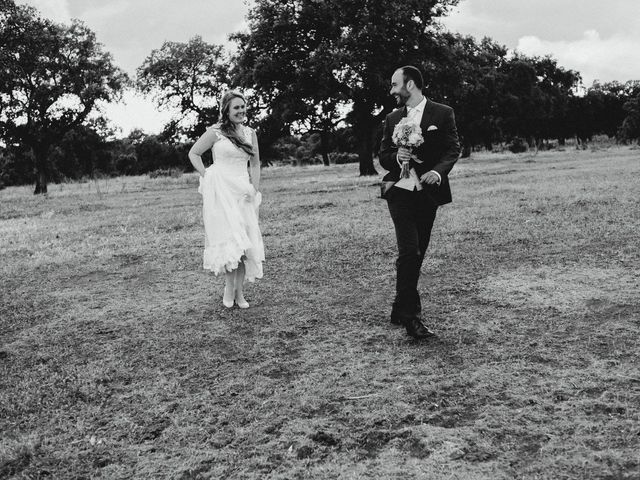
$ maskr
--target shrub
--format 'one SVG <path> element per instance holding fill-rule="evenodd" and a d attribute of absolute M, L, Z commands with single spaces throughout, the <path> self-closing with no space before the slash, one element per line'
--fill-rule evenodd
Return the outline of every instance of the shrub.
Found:
<path fill-rule="evenodd" d="M 151 178 L 166 177 L 179 178 L 183 175 L 183 171 L 177 168 L 170 168 L 166 169 L 157 169 L 148 173 L 148 176 Z"/>
<path fill-rule="evenodd" d="M 116 159 L 115 164 L 116 171 L 122 174 L 128 175 L 132 175 L 137 173 L 137 158 L 135 154 L 131 153 L 124 153 L 119 155 Z"/>
<path fill-rule="evenodd" d="M 523 139 L 519 137 L 515 137 L 511 142 L 508 147 L 508 151 L 509 150 L 513 153 L 520 153 L 525 152 L 529 149 L 527 144 Z"/>
<path fill-rule="evenodd" d="M 359 159 L 358 155 L 354 153 L 343 152 L 330 153 L 330 161 L 335 164 L 339 164 L 358 163 Z"/>

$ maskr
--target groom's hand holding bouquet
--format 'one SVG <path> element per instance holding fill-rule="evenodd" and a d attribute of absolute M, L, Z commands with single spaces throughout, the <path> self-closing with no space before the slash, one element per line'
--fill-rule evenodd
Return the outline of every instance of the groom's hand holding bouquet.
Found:
<path fill-rule="evenodd" d="M 424 140 L 420 125 L 404 117 L 400 121 L 395 127 L 392 136 L 392 140 L 398 148 L 398 161 L 401 162 L 401 178 L 410 178 L 410 162 L 413 150 L 423 144 Z"/>

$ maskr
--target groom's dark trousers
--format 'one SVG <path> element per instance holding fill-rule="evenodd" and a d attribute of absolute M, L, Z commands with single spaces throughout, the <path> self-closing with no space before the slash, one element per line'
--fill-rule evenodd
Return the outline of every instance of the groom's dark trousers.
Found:
<path fill-rule="evenodd" d="M 395 229 L 398 251 L 398 256 L 396 262 L 397 273 L 396 282 L 396 297 L 393 303 L 392 316 L 399 318 L 405 316 L 420 315 L 421 309 L 421 303 L 417 288 L 421 268 L 429 242 L 432 228 L 436 215 L 437 206 L 426 197 L 419 192 L 406 190 L 395 187 L 387 195 L 388 206 Z"/>
<path fill-rule="evenodd" d="M 396 288 L 396 294 L 392 309 L 392 317 L 400 321 L 404 318 L 421 315 L 421 304 L 417 286 L 421 268 L 429 242 L 433 225 L 438 207 L 451 202 L 451 192 L 449 184 L 448 175 L 459 156 L 460 148 L 453 110 L 449 107 L 427 99 L 420 125 L 425 142 L 414 152 L 419 161 L 412 160 L 410 164 L 419 178 L 428 171 L 436 171 L 441 177 L 440 185 L 430 185 L 422 184 L 422 190 L 407 190 L 393 185 L 400 179 L 400 166 L 397 161 L 397 148 L 392 141 L 392 134 L 395 126 L 407 114 L 406 107 L 396 109 L 385 118 L 379 155 L 380 165 L 390 172 L 383 178 L 382 189 L 382 197 L 386 199 L 395 230 L 398 249 Z"/>

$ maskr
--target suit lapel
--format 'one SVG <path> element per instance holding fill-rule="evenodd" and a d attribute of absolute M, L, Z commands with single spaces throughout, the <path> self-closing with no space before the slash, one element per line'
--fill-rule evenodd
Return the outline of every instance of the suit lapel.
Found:
<path fill-rule="evenodd" d="M 430 123 L 431 115 L 432 117 L 431 112 L 433 108 L 433 102 L 427 98 L 425 108 L 424 107 L 422 118 L 420 124 L 423 134 L 425 133 L 427 129 L 431 122 Z"/>
<path fill-rule="evenodd" d="M 392 132 L 397 124 L 399 123 L 401 119 L 407 116 L 407 109 L 408 108 L 404 107 L 402 109 L 398 109 L 394 111 L 390 117 L 390 127 Z"/>

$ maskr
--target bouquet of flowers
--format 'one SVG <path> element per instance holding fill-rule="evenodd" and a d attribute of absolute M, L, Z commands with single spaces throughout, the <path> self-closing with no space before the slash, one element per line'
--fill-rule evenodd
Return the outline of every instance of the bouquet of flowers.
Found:
<path fill-rule="evenodd" d="M 404 117 L 400 121 L 395 127 L 392 136 L 392 140 L 397 147 L 403 147 L 412 150 L 420 146 L 424 141 L 420 125 Z M 401 178 L 409 178 L 409 162 L 403 162 L 401 172 Z"/>

